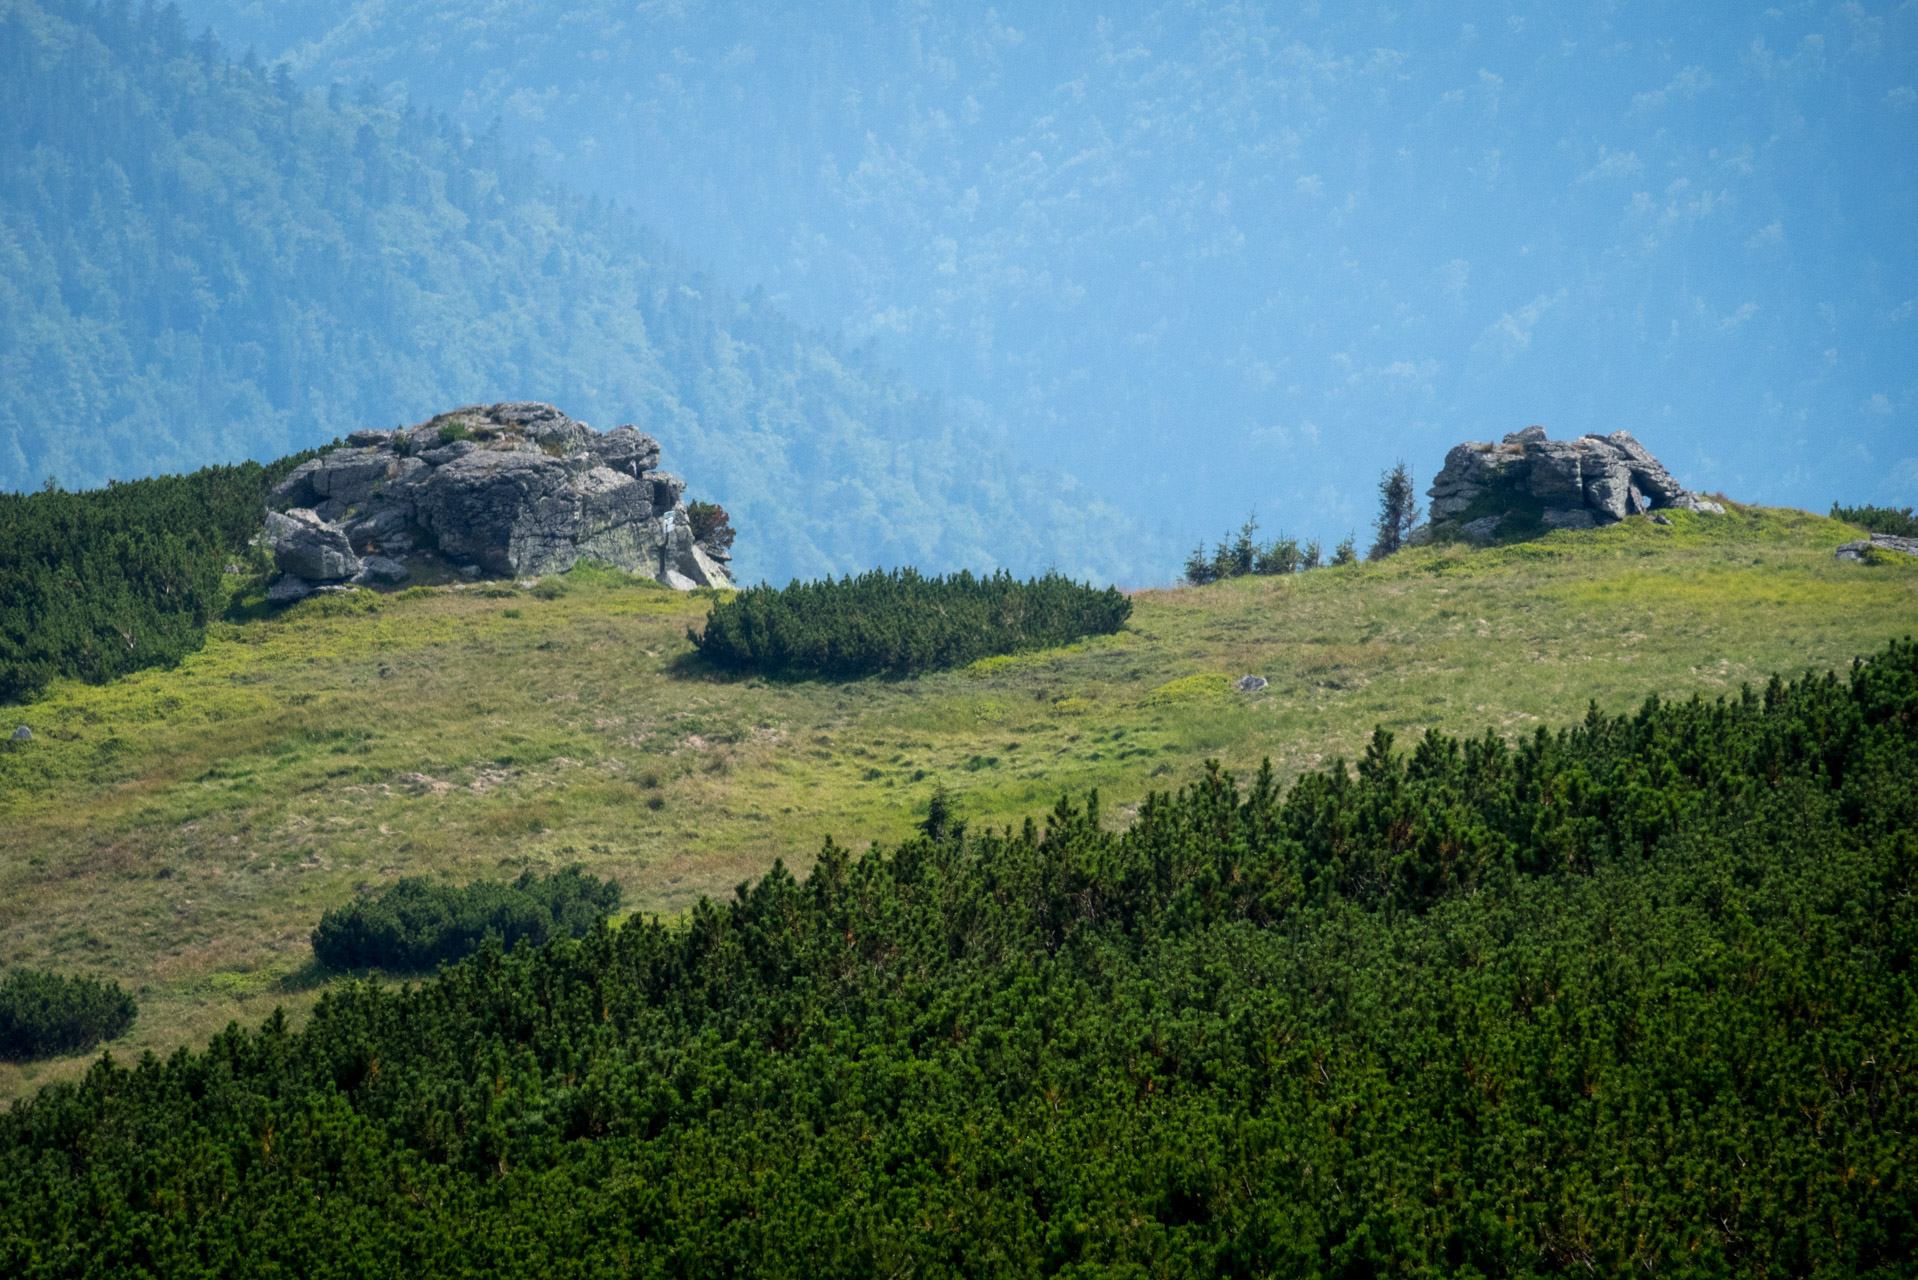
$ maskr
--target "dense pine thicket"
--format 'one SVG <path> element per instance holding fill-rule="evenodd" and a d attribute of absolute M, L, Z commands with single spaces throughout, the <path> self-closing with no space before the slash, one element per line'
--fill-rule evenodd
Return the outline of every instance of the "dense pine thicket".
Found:
<path fill-rule="evenodd" d="M 522 941 L 539 946 L 556 937 L 581 938 L 595 922 L 618 907 L 622 889 L 615 880 L 600 881 L 575 866 L 539 878 L 528 870 L 512 882 L 478 881 L 460 887 L 405 877 L 374 896 L 324 913 L 311 938 L 315 957 L 324 966 L 346 970 L 370 968 L 425 969 L 469 955 L 489 937 L 508 950 Z"/>
<path fill-rule="evenodd" d="M 206 623 L 225 606 L 224 569 L 262 527 L 266 490 L 312 453 L 302 453 L 263 468 L 257 463 L 206 468 L 189 475 L 158 477 L 75 494 L 54 489 L 22 495 L 0 493 L 0 702 L 30 696 L 57 675 L 99 682 L 145 667 L 168 664 L 201 647 Z"/>
<path fill-rule="evenodd" d="M 138 1010 L 134 998 L 116 985 L 85 976 L 68 976 L 46 971 L 16 970 L 0 981 L 0 1059 L 19 1061 L 85 1051 L 125 1033 L 134 1021 Z"/>
<path fill-rule="evenodd" d="M 0 1269 L 11 1275 L 853 1275 L 1911 1274 L 1918 1239 L 1913 983 L 1918 907 L 1918 646 L 1906 641 L 1853 669 L 1716 702 L 1661 703 L 1508 744 L 1428 735 L 1405 755 L 1381 732 L 1358 765 L 1304 777 L 1283 798 L 1267 771 L 1242 790 L 1222 774 L 1146 803 L 1123 832 L 1062 801 L 1042 828 L 913 841 L 857 859 L 829 843 L 805 883 L 777 868 L 725 906 L 702 902 L 682 928 L 641 921 L 509 955 L 491 947 L 419 988 L 336 987 L 297 1034 L 280 1021 L 131 1069 L 103 1059 L 81 1085 L 53 1087 L 0 1121 Z"/>
<path fill-rule="evenodd" d="M 1869 506 L 1847 507 L 1834 503 L 1830 513 L 1831 518 L 1860 526 L 1872 532 L 1904 537 L 1918 537 L 1918 518 L 1911 507 L 1899 508 Z"/>
<path fill-rule="evenodd" d="M 688 632 L 700 655 L 721 667 L 770 673 L 854 677 L 878 673 L 905 674 L 961 665 L 986 657 L 1063 644 L 1087 636 L 1115 633 L 1130 615 L 1132 602 L 1115 588 L 1096 589 L 1053 572 L 1024 582 L 1005 572 L 976 577 L 968 571 L 927 578 L 911 568 L 802 583 L 795 581 L 782 590 L 761 584 L 714 604 L 702 632 Z"/>
<path fill-rule="evenodd" d="M 0 488 L 27 489 L 52 472 L 69 487 L 241 458 L 272 458 L 365 427 L 391 428 L 464 403 L 545 399 L 603 429 L 630 421 L 662 440 L 671 469 L 711 492 L 751 534 L 744 567 L 756 576 L 840 572 L 877 561 L 934 565 L 1109 561 L 1114 519 L 1009 465 L 989 426 L 960 420 L 872 363 L 798 327 L 760 294 L 734 296 L 642 230 L 628 214 L 541 180 L 528 159 L 413 104 L 390 104 L 374 91 L 315 93 L 250 57 L 234 62 L 210 35 L 192 39 L 178 9 L 72 0 L 13 0 L 0 7 L 0 387 Z"/>

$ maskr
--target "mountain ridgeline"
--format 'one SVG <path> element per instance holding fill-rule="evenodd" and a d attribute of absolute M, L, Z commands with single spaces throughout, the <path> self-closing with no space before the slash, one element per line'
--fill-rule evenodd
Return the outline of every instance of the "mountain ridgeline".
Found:
<path fill-rule="evenodd" d="M 432 113 L 381 104 L 373 95 L 309 94 L 284 71 L 229 59 L 209 36 L 191 40 L 177 9 L 5 0 L 0 15 L 0 376 L 0 486 L 20 491 L 54 477 L 68 488 L 246 458 L 271 459 L 366 428 L 390 428 L 454 404 L 512 399 L 557 401 L 604 429 L 627 421 L 652 434 L 743 530 L 741 574 L 781 579 L 910 562 L 929 569 L 1014 567 L 1115 575 L 1118 514 L 1074 503 L 1044 478 L 1012 470 L 995 434 L 791 322 L 761 296 L 728 295 L 618 210 L 542 181 L 529 161 Z"/>

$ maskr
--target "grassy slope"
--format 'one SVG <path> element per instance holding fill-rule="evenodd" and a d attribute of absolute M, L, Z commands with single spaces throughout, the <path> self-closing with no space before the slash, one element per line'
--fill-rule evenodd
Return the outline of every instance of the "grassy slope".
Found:
<path fill-rule="evenodd" d="M 910 681 L 788 684 L 711 679 L 689 662 L 686 628 L 704 616 L 705 601 L 605 577 L 580 579 L 558 600 L 447 590 L 360 608 L 340 599 L 307 602 L 276 618 L 218 627 L 205 651 L 179 667 L 97 688 L 65 684 L 18 714 L 36 741 L 0 751 L 0 961 L 95 971 L 140 989 L 143 1015 L 117 1053 L 201 1040 L 232 1018 L 255 1021 L 277 1004 L 302 1013 L 321 984 L 305 939 L 321 911 L 366 886 L 412 872 L 466 878 L 576 861 L 621 879 L 635 908 L 672 913 L 762 870 L 777 855 L 803 868 L 825 833 L 862 843 L 899 837 L 922 812 L 935 777 L 955 788 L 973 821 L 1009 822 L 1049 806 L 1062 790 L 1104 789 L 1116 821 L 1145 791 L 1189 781 L 1208 756 L 1245 771 L 1269 754 L 1287 776 L 1357 752 L 1373 728 L 1519 733 L 1576 719 L 1589 698 L 1610 712 L 1632 708 L 1648 693 L 1717 695 L 1777 673 L 1840 666 L 1918 622 L 1918 566 L 1838 565 L 1829 553 L 1852 529 L 1799 512 L 1739 508 L 1723 519 L 1682 516 L 1670 530 L 1641 522 L 1499 550 L 1410 551 L 1385 565 L 1139 595 L 1129 631 L 1097 642 Z M 0 1095 L 78 1073 L 84 1059 L 0 1069 Z M 1226 679 L 1250 672 L 1272 680 L 1260 695 L 1230 693 Z"/>

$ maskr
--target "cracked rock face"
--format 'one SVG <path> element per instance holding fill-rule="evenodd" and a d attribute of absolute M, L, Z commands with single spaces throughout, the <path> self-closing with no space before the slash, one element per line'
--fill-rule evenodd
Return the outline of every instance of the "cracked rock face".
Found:
<path fill-rule="evenodd" d="M 373 575 L 390 581 L 406 553 L 424 546 L 499 576 L 535 576 L 567 570 L 582 558 L 593 558 L 683 588 L 732 585 L 723 563 L 693 541 L 683 501 L 685 482 L 658 470 L 659 443 L 630 425 L 603 434 L 546 403 L 505 402 L 457 409 L 401 431 L 355 431 L 342 447 L 298 467 L 270 495 L 269 539 L 284 573 L 312 583 L 363 574 L 361 556 L 377 559 Z"/>
<path fill-rule="evenodd" d="M 1622 429 L 1605 436 L 1591 434 L 1574 441 L 1551 441 L 1543 427 L 1534 426 L 1506 435 L 1500 443 L 1472 442 L 1454 446 L 1428 492 L 1433 531 L 1456 530 L 1477 542 L 1493 538 L 1503 514 L 1484 514 L 1485 505 L 1496 505 L 1502 497 L 1541 503 L 1543 523 L 1552 528 L 1588 529 L 1669 507 L 1723 515 L 1723 508 L 1684 489 L 1648 450 Z M 1480 513 L 1468 522 L 1460 521 L 1476 504 Z"/>

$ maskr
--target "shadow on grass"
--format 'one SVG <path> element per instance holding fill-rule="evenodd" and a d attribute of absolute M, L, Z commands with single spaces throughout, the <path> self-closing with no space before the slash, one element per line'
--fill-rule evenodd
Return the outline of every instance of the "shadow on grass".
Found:
<path fill-rule="evenodd" d="M 308 991 L 321 987 L 343 975 L 327 968 L 314 959 L 309 959 L 305 964 L 280 978 L 274 985 L 275 992 L 282 994 L 294 994 Z"/>

